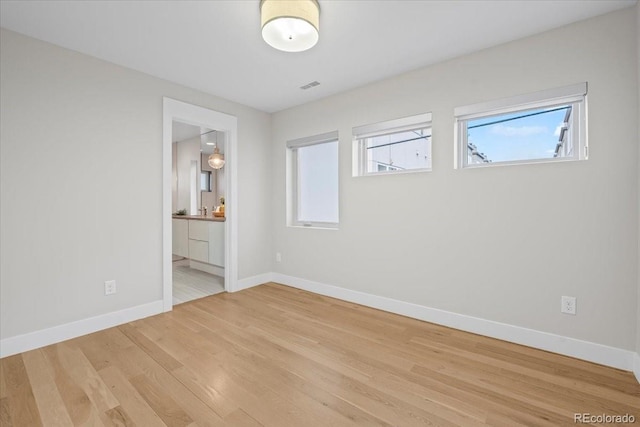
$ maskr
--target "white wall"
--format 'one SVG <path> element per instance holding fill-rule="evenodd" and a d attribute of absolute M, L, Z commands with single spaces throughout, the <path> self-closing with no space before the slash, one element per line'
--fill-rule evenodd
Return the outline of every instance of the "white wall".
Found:
<path fill-rule="evenodd" d="M 637 317 L 638 199 L 637 87 L 635 30 L 636 16 L 624 10 L 445 62 L 278 113 L 273 115 L 273 139 L 274 251 L 282 252 L 282 262 L 272 264 L 278 273 L 463 314 L 630 350 L 634 349 Z M 469 170 L 453 170 L 453 108 L 459 106 L 581 82 L 589 81 L 589 126 L 590 160 L 581 162 L 511 166 Z M 340 231 L 331 231 L 285 227 L 285 141 L 336 130 L 340 132 Z M 362 177 L 351 177 L 351 127 L 433 111 L 433 171 L 429 173 Z M 560 314 L 560 296 L 570 295 L 578 297 L 578 316 Z"/>
<path fill-rule="evenodd" d="M 271 271 L 271 225 L 269 185 L 271 166 L 269 156 L 270 115 L 253 109 L 2 29 L 0 36 L 0 228 L 0 340 L 162 299 L 161 237 L 162 233 L 162 97 L 166 96 L 237 116 L 238 122 L 239 278 L 245 278 Z M 103 281 L 117 279 L 118 294 L 107 297 L 103 296 Z"/>

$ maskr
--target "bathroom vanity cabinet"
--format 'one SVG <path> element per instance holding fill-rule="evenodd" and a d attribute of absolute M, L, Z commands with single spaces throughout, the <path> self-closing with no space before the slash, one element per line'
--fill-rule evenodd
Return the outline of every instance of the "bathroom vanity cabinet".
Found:
<path fill-rule="evenodd" d="M 203 263 L 218 267 L 224 268 L 225 258 L 225 219 L 221 218 L 194 216 L 173 216 L 172 222 L 173 252 L 174 255 L 182 256 L 198 263 Z M 197 268 L 197 266 L 191 266 Z"/>

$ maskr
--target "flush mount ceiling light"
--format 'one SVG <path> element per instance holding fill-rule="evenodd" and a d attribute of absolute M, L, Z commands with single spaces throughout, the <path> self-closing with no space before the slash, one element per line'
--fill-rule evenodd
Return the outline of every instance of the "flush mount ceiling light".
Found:
<path fill-rule="evenodd" d="M 260 6 L 261 14 L 262 36 L 266 43 L 279 50 L 290 52 L 299 52 L 309 49 L 315 45 L 319 38 L 319 20 L 320 8 L 317 0 L 261 0 Z"/>
<path fill-rule="evenodd" d="M 208 158 L 208 164 L 214 169 L 221 169 L 224 165 L 225 164 L 224 155 L 219 152 L 219 148 L 215 147 L 213 154 L 211 154 Z"/>

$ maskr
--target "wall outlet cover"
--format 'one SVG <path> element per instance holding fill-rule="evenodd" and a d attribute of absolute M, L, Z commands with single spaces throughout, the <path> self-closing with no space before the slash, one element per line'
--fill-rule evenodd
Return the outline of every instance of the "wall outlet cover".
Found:
<path fill-rule="evenodd" d="M 104 284 L 104 289 L 105 295 L 111 295 L 116 293 L 117 291 L 116 282 L 115 280 L 111 280 L 109 281 L 105 281 Z"/>
<path fill-rule="evenodd" d="M 561 299 L 561 312 L 567 314 L 575 315 L 576 313 L 576 297 L 566 296 L 562 296 Z"/>

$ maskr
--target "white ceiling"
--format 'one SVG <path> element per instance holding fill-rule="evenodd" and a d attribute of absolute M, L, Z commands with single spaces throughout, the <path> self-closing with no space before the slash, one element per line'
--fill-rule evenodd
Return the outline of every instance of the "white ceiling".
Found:
<path fill-rule="evenodd" d="M 275 112 L 404 72 L 635 4 L 637 0 L 570 0 L 558 1 L 536 0 L 459 1 L 381 0 L 321 0 L 320 40 L 312 50 L 299 53 L 286 53 L 271 48 L 260 37 L 259 0 L 167 1 L 16 1 L 1 0 L 0 5 L 0 26 L 155 76 L 269 112 Z M 321 85 L 304 91 L 299 87 L 316 79 Z"/>

